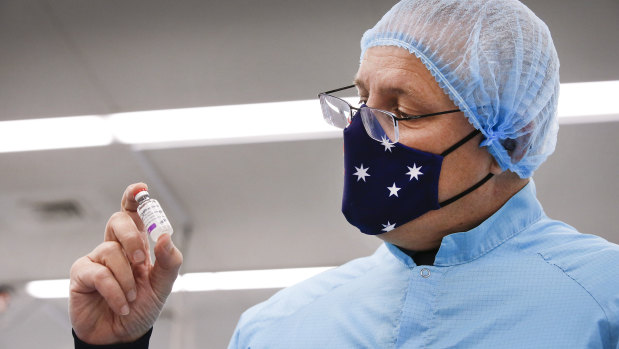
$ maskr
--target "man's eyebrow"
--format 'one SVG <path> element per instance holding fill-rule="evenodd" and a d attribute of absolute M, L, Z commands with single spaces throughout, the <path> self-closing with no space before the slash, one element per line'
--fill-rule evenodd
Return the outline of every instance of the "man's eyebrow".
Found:
<path fill-rule="evenodd" d="M 394 86 L 386 86 L 388 87 L 384 87 L 380 88 L 380 92 L 383 93 L 393 94 L 398 95 L 413 95 L 412 91 L 408 91 L 402 88 Z M 356 78 L 355 78 L 353 82 L 354 85 L 361 91 L 368 91 L 364 84 L 360 79 Z"/>
<path fill-rule="evenodd" d="M 353 84 L 358 88 L 363 90 L 367 90 L 364 84 L 359 78 L 355 77 L 353 81 Z"/>

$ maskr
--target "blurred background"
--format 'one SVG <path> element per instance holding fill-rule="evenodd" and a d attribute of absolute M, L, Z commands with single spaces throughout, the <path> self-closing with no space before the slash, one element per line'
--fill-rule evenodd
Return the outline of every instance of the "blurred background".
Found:
<path fill-rule="evenodd" d="M 192 273 L 336 266 L 373 252 L 380 244 L 378 238 L 363 236 L 348 225 L 340 213 L 343 161 L 340 132 L 308 132 L 279 137 L 245 137 L 235 134 L 225 139 L 184 142 L 125 142 L 117 138 L 97 146 L 0 152 L 0 348 L 71 348 L 72 342 L 66 297 L 41 298 L 25 290 L 31 280 L 67 279 L 71 264 L 101 242 L 106 221 L 118 208 L 126 185 L 142 180 L 150 185 L 153 196 L 160 200 L 175 228 L 174 240 L 186 257 L 180 274 Z M 138 111 L 166 110 L 168 116 L 180 115 L 169 131 L 183 130 L 183 108 L 238 105 L 315 99 L 318 92 L 350 84 L 358 66 L 360 37 L 395 3 L 391 1 L 347 0 L 171 1 L 0 0 L 0 131 L 10 129 L 8 121 L 83 116 L 130 118 Z M 540 199 L 548 215 L 571 224 L 584 233 L 591 233 L 619 243 L 619 159 L 618 155 L 619 112 L 588 118 L 587 109 L 595 107 L 589 98 L 577 93 L 573 99 L 584 112 L 571 119 L 563 118 L 556 152 L 534 176 Z M 619 80 L 619 2 L 612 0 L 528 0 L 524 3 L 549 25 L 561 62 L 561 82 L 568 83 Z M 271 296 L 278 287 L 174 292 L 155 326 L 150 348 L 225 348 L 242 311 Z M 242 130 L 246 123 L 230 108 L 219 118 L 226 122 L 202 124 L 204 132 Z M 305 108 L 290 107 L 285 121 L 298 125 Z M 132 134 L 148 133 L 149 113 L 128 131 Z M 41 123 L 29 124 L 33 133 L 65 135 Z M 312 116 L 322 122 L 316 99 Z M 83 133 L 77 126 L 67 126 L 72 134 Z M 249 114 L 254 120 L 266 116 L 262 113 Z M 619 96 L 616 90 L 603 92 L 610 96 Z M 0 147 L 8 145 L 6 134 Z"/>

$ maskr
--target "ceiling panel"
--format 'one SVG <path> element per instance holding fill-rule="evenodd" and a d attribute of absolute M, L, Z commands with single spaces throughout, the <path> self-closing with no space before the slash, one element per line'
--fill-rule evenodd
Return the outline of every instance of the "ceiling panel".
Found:
<path fill-rule="evenodd" d="M 0 255 L 5 263 L 0 270 L 0 280 L 24 280 L 44 278 L 67 278 L 68 269 L 76 258 L 89 252 L 101 241 L 106 222 L 111 214 L 120 209 L 120 198 L 126 186 L 143 178 L 143 173 L 126 147 L 112 146 L 88 148 L 0 154 L 0 194 Z M 80 218 L 56 219 L 45 220 L 32 208 L 35 203 L 50 203 L 60 201 L 73 201 L 82 208 Z"/>
<path fill-rule="evenodd" d="M 0 120 L 37 117 L 101 114 L 114 112 L 219 105 L 314 98 L 317 92 L 343 85 L 351 81 L 358 65 L 359 40 L 364 31 L 372 26 L 394 2 L 341 0 L 293 1 L 269 0 L 259 2 L 243 0 L 219 1 L 181 0 L 177 1 L 117 0 L 87 2 L 76 0 L 5 0 L 0 3 L 0 46 L 3 50 L 0 60 Z M 525 1 L 550 27 L 561 61 L 562 82 L 609 80 L 619 80 L 619 72 L 615 64 L 619 58 L 619 22 L 615 20 L 619 13 L 619 2 L 611 0 L 594 0 L 585 2 L 574 0 L 554 1 Z"/>
<path fill-rule="evenodd" d="M 77 47 L 66 38 L 68 34 L 59 27 L 60 23 L 49 15 L 49 7 L 45 1 L 29 0 L 10 1 L 2 0 L 0 4 L 0 47 L 2 51 L 0 55 L 0 120 L 57 116 L 84 115 L 95 113 L 103 113 L 111 111 L 102 92 L 93 80 L 90 69 L 77 53 Z"/>

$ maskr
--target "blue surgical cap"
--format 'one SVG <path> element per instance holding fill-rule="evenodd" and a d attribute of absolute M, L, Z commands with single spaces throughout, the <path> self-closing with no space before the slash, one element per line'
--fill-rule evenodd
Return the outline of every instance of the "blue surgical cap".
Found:
<path fill-rule="evenodd" d="M 530 177 L 535 169 L 554 151 L 558 128 L 556 111 L 559 91 L 559 62 L 548 27 L 530 10 L 517 0 L 406 0 L 398 3 L 371 29 L 364 33 L 361 42 L 361 60 L 367 49 L 376 46 L 396 46 L 406 49 L 420 59 L 435 78 L 441 88 L 464 113 L 472 125 L 486 136 L 481 146 L 486 146 L 503 170 L 509 170 L 516 173 L 522 178 Z"/>

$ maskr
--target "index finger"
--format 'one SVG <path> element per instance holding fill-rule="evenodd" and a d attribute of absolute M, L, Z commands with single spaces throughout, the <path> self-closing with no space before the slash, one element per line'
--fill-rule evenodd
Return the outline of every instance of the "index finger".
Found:
<path fill-rule="evenodd" d="M 144 225 L 142 221 L 137 212 L 138 204 L 135 199 L 135 195 L 139 190 L 144 189 L 148 189 L 148 186 L 144 182 L 139 182 L 129 185 L 125 190 L 121 202 L 121 212 L 125 212 L 131 217 L 139 231 L 144 231 Z"/>
<path fill-rule="evenodd" d="M 144 182 L 140 182 L 129 185 L 125 190 L 121 202 L 121 211 L 126 212 L 136 212 L 137 210 L 138 204 L 134 197 L 137 192 L 142 189 L 148 189 L 148 187 Z"/>

